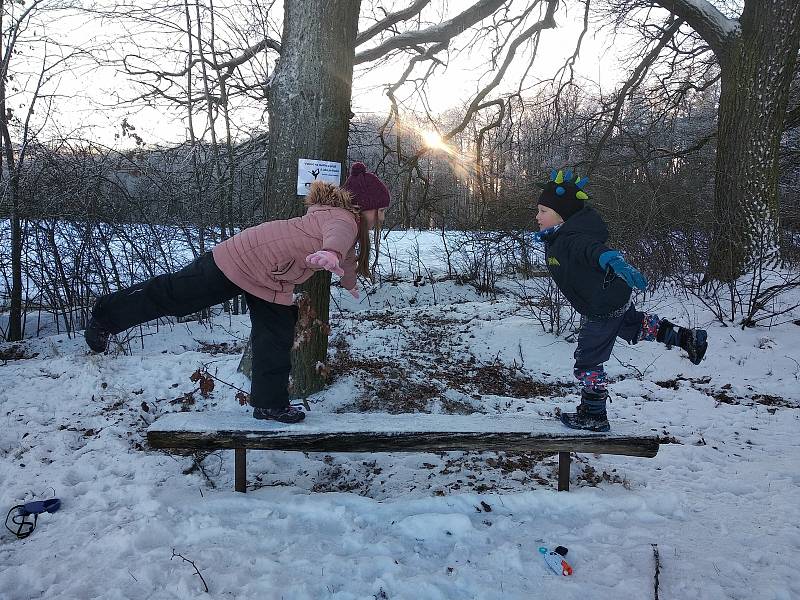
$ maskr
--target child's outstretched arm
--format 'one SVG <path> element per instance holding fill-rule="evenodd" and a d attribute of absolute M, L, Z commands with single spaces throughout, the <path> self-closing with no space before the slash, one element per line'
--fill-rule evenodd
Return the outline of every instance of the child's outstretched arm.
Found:
<path fill-rule="evenodd" d="M 327 270 L 337 275 L 341 276 L 344 274 L 344 270 L 340 267 L 338 255 L 334 252 L 326 250 L 321 250 L 311 254 L 306 257 L 306 261 L 309 265 Z"/>
<path fill-rule="evenodd" d="M 327 215 L 321 224 L 322 242 L 322 250 L 331 251 L 337 254 L 340 260 L 347 256 L 348 252 L 353 248 L 358 234 L 358 227 L 354 215 L 349 215 L 343 211 L 338 214 Z"/>
<path fill-rule="evenodd" d="M 341 277 L 341 283 L 357 300 L 358 294 L 356 287 L 356 262 L 354 250 L 354 246 L 358 232 L 358 226 L 354 217 L 341 211 L 337 214 L 329 214 L 321 224 L 322 240 L 322 249 L 308 256 L 306 260 L 311 265 L 326 269 Z"/>
<path fill-rule="evenodd" d="M 604 271 L 611 269 L 613 273 L 622 278 L 631 288 L 646 289 L 647 285 L 647 280 L 640 272 L 624 260 L 621 252 L 609 248 L 604 244 L 583 234 L 573 233 L 570 238 L 573 250 L 570 257 L 573 260 L 578 260 L 592 265 L 596 265 Z"/>
<path fill-rule="evenodd" d="M 353 216 L 341 211 L 345 214 L 326 214 L 321 223 L 322 243 L 322 249 L 311 254 L 306 257 L 306 262 L 311 266 L 327 270 L 339 276 L 343 276 L 345 272 L 339 262 L 346 256 L 351 249 L 355 241 L 357 233 L 357 225 Z"/>
<path fill-rule="evenodd" d="M 621 253 L 615 250 L 609 250 L 602 253 L 599 257 L 598 261 L 602 270 L 610 269 L 624 280 L 632 288 L 637 288 L 643 290 L 647 288 L 647 280 L 638 270 L 625 261 Z"/>

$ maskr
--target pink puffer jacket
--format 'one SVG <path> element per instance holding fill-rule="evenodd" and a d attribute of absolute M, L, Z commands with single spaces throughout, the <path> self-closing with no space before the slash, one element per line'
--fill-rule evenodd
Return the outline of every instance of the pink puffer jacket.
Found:
<path fill-rule="evenodd" d="M 270 302 L 286 305 L 293 304 L 294 285 L 307 281 L 318 269 L 305 263 L 306 256 L 320 250 L 329 250 L 340 256 L 340 265 L 345 272 L 341 279 L 342 284 L 347 290 L 356 286 L 356 258 L 354 250 L 358 232 L 356 216 L 350 209 L 350 198 L 347 192 L 329 184 L 314 182 L 307 200 L 313 203 L 302 217 L 267 222 L 244 230 L 214 247 L 212 251 L 215 262 L 228 279 L 245 291 Z"/>

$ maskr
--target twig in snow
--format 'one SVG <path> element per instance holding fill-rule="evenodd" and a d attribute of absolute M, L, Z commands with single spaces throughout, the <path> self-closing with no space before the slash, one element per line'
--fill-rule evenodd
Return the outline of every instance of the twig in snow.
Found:
<path fill-rule="evenodd" d="M 191 474 L 198 470 L 199 470 L 212 488 L 217 488 L 211 477 L 207 472 L 202 462 L 209 456 L 215 454 L 215 452 L 205 452 L 199 451 L 192 454 L 193 463 L 181 472 L 185 475 Z M 217 476 L 221 471 L 221 458 L 217 455 L 220 460 L 220 468 Z"/>
<path fill-rule="evenodd" d="M 207 364 L 202 363 L 202 369 L 197 370 L 203 375 L 205 375 L 218 382 L 242 393 L 249 394 L 246 391 L 224 380 L 209 372 Z"/>
<path fill-rule="evenodd" d="M 654 591 L 654 600 L 658 600 L 659 596 L 658 594 L 659 588 L 660 559 L 659 553 L 658 549 L 657 544 L 651 544 L 653 552 L 655 563 Z"/>
<path fill-rule="evenodd" d="M 785 357 L 793 361 L 798 367 L 798 371 L 795 371 L 794 375 L 795 379 L 798 379 L 798 372 L 800 372 L 800 363 L 797 363 L 799 362 L 790 356 L 786 355 L 785 356 Z"/>
<path fill-rule="evenodd" d="M 175 552 L 174 547 L 172 550 L 172 555 L 171 559 L 177 557 L 181 558 L 182 560 L 191 564 L 195 570 L 196 573 L 200 578 L 204 586 L 206 594 L 210 591 L 202 575 L 197 568 L 196 564 L 194 562 Z"/>
<path fill-rule="evenodd" d="M 653 359 L 650 363 L 645 366 L 644 370 L 639 369 L 636 365 L 623 362 L 616 354 L 612 352 L 613 359 L 616 359 L 619 364 L 624 367 L 636 371 L 637 375 L 636 376 L 637 379 L 641 380 L 648 371 L 655 363 L 657 359 Z"/>

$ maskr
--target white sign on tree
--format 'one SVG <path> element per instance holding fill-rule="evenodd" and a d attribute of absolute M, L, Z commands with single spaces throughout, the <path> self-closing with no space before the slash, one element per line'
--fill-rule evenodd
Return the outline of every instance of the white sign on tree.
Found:
<path fill-rule="evenodd" d="M 312 183 L 316 180 L 321 180 L 338 186 L 341 182 L 341 163 L 337 162 L 300 158 L 298 164 L 297 194 L 303 196 L 308 194 Z"/>

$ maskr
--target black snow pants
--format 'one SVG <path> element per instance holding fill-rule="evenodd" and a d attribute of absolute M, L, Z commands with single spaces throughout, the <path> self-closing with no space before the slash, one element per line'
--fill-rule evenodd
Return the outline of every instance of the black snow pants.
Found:
<path fill-rule="evenodd" d="M 111 333 L 118 333 L 136 325 L 165 316 L 184 316 L 221 303 L 243 293 L 248 304 L 252 328 L 252 372 L 250 402 L 252 406 L 264 408 L 281 408 L 289 405 L 288 381 L 291 368 L 290 355 L 297 318 L 297 307 L 272 303 L 245 292 L 229 280 L 217 266 L 210 251 L 177 272 L 160 275 L 127 288 L 99 298 L 93 310 L 93 317 Z"/>

